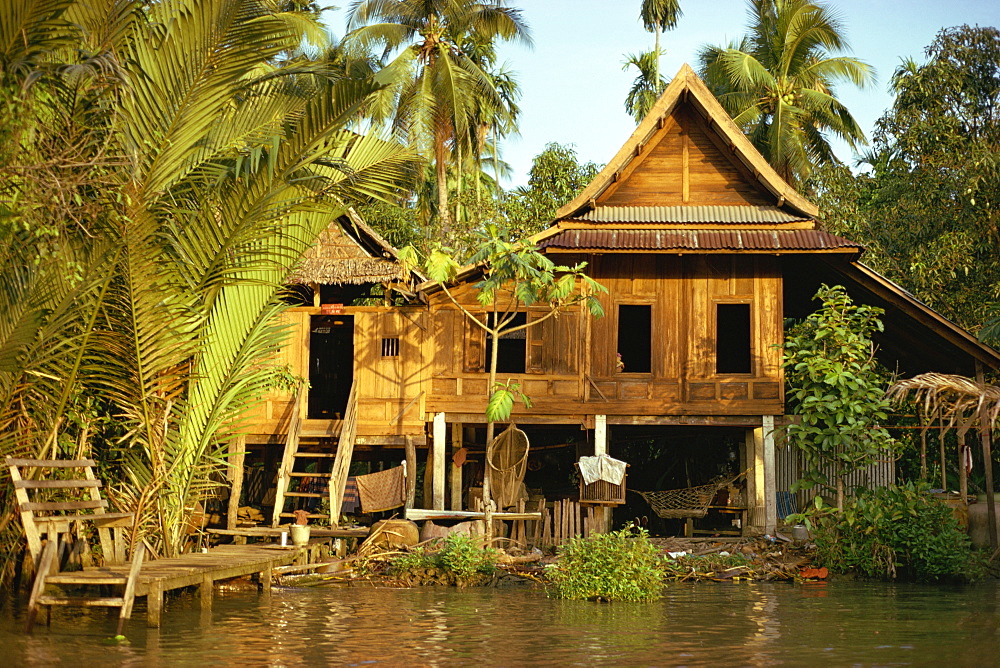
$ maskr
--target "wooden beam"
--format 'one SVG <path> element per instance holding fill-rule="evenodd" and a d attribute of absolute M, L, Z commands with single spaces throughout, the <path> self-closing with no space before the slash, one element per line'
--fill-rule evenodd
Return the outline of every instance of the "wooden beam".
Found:
<path fill-rule="evenodd" d="M 446 444 L 446 418 L 445 413 L 441 412 L 434 415 L 432 435 L 433 462 L 432 477 L 432 507 L 436 510 L 444 510 L 445 506 Z"/>
<path fill-rule="evenodd" d="M 406 435 L 405 440 L 405 456 L 407 464 L 406 485 L 406 509 L 413 508 L 415 503 L 417 468 L 416 450 L 412 437 Z"/>

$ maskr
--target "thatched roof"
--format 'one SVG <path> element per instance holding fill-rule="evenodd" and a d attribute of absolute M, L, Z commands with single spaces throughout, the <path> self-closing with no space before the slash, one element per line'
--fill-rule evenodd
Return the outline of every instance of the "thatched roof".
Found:
<path fill-rule="evenodd" d="M 923 415 L 935 418 L 961 429 L 968 429 L 976 419 L 981 408 L 988 424 L 995 423 L 1000 412 L 1000 387 L 978 382 L 970 378 L 958 375 L 930 373 L 925 373 L 894 383 L 887 392 L 887 396 L 894 401 L 901 402 L 909 398 L 919 405 Z"/>
<path fill-rule="evenodd" d="M 288 279 L 288 283 L 332 285 L 376 283 L 384 283 L 408 280 L 408 273 L 398 261 L 397 252 L 352 209 L 329 225 L 318 237 L 314 245 L 306 251 L 299 266 Z"/>

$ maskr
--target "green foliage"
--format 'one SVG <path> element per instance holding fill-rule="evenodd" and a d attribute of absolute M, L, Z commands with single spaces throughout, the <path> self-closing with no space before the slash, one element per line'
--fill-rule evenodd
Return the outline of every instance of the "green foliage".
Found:
<path fill-rule="evenodd" d="M 806 319 L 790 328 L 785 337 L 783 366 L 788 387 L 787 397 L 790 413 L 798 418 L 784 428 L 788 441 L 803 453 L 805 465 L 804 476 L 796 487 L 809 489 L 818 484 L 837 488 L 839 507 L 843 497 L 843 476 L 870 464 L 887 449 L 895 449 L 896 443 L 880 424 L 887 418 L 890 405 L 884 394 L 884 377 L 875 359 L 871 333 L 882 330 L 881 308 L 853 304 L 844 287 L 823 285 L 814 297 L 822 302 L 821 308 Z M 834 480 L 830 480 L 822 468 L 833 467 Z"/>
<path fill-rule="evenodd" d="M 751 22 L 747 36 L 723 46 L 704 46 L 699 54 L 702 77 L 727 111 L 781 176 L 793 184 L 805 178 L 817 165 L 837 163 L 828 140 L 831 134 L 854 148 L 865 142 L 864 133 L 845 106 L 836 98 L 835 85 L 841 81 L 862 87 L 874 82 L 873 68 L 856 58 L 834 54 L 849 51 L 843 25 L 827 4 L 805 0 L 748 0 Z"/>
<path fill-rule="evenodd" d="M 660 75 L 658 68 L 659 53 L 655 51 L 649 51 L 636 54 L 627 54 L 622 69 L 627 70 L 632 67 L 636 68 L 638 72 L 627 95 L 625 102 L 626 111 L 639 123 L 648 113 L 667 85 L 666 79 Z"/>
<path fill-rule="evenodd" d="M 648 533 L 643 529 L 636 536 L 630 526 L 619 531 L 594 535 L 588 538 L 575 537 L 561 549 L 559 562 L 546 568 L 551 584 L 550 592 L 560 599 L 590 599 L 595 598 L 624 601 L 651 601 L 659 598 L 665 576 L 660 566 L 660 554 L 649 538 Z"/>
<path fill-rule="evenodd" d="M 19 117 L 0 119 L 0 314 L 0 450 L 9 455 L 94 455 L 102 462 L 114 506 L 137 513 L 133 539 L 145 539 L 161 555 L 183 550 L 190 512 L 221 480 L 228 441 L 241 431 L 249 407 L 286 378 L 268 362 L 283 340 L 281 285 L 305 248 L 349 203 L 393 196 L 413 158 L 376 131 L 363 135 L 347 127 L 359 121 L 379 85 L 369 78 L 340 76 L 328 67 L 332 54 L 304 55 L 305 41 L 317 50 L 328 48 L 314 6 L 256 0 L 174 0 L 153 3 L 65 0 L 49 3 L 14 0 L 3 5 L 0 103 Z"/>
<path fill-rule="evenodd" d="M 546 145 L 543 151 L 533 158 L 527 185 L 517 188 L 509 195 L 503 207 L 508 224 L 520 236 L 528 236 L 543 229 L 553 222 L 557 210 L 570 201 L 597 175 L 600 167 L 590 162 L 580 165 L 573 147 L 552 142 Z"/>
<path fill-rule="evenodd" d="M 806 523 L 816 544 L 818 562 L 836 572 L 854 572 L 867 578 L 927 581 L 965 577 L 971 564 L 970 542 L 948 507 L 927 495 L 929 485 L 912 483 L 864 491 L 847 502 L 842 512 L 823 506 L 818 496 L 815 506 L 804 514 L 788 519 Z"/>
<path fill-rule="evenodd" d="M 829 230 L 867 245 L 866 263 L 913 292 L 918 298 L 961 325 L 974 330 L 995 315 L 994 305 L 1000 297 L 1000 206 L 1000 30 L 994 27 L 960 26 L 941 30 L 926 51 L 927 62 L 904 61 L 891 80 L 896 96 L 893 106 L 877 123 L 872 151 L 863 158 L 869 169 L 856 175 L 842 169 L 819 173 L 811 186 Z M 984 338 L 996 337 L 996 328 L 983 332 Z"/>
<path fill-rule="evenodd" d="M 492 575 L 496 570 L 497 551 L 491 548 L 483 548 L 477 540 L 467 535 L 453 534 L 446 537 L 438 550 L 434 551 L 419 547 L 410 552 L 393 560 L 392 567 L 396 573 L 405 573 L 416 569 L 427 568 L 440 569 L 458 579 L 467 580 L 477 575 Z"/>
<path fill-rule="evenodd" d="M 488 421 L 505 421 L 509 419 L 516 399 L 520 399 L 526 408 L 530 409 L 532 405 L 531 398 L 521 392 L 520 384 L 509 378 L 505 383 L 495 383 L 486 408 L 486 416 Z"/>

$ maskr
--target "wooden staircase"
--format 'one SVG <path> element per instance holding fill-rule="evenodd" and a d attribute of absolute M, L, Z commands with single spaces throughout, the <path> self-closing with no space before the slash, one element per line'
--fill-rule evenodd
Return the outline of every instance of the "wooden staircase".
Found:
<path fill-rule="evenodd" d="M 282 519 L 294 517 L 294 513 L 285 511 L 286 501 L 291 498 L 329 498 L 329 513 L 309 513 L 307 518 L 329 520 L 330 526 L 336 526 L 339 521 L 341 506 L 354 446 L 357 418 L 357 391 L 355 382 L 352 386 L 337 443 L 336 453 L 299 450 L 302 434 L 301 402 L 305 394 L 302 388 L 297 392 L 278 477 L 271 527 L 277 527 Z M 300 491 L 290 491 L 292 479 L 313 478 L 326 478 L 328 482 L 328 494 Z M 296 471 L 296 461 L 312 461 L 316 463 L 314 472 Z M 328 471 L 320 471 L 323 460 L 332 461 Z"/>

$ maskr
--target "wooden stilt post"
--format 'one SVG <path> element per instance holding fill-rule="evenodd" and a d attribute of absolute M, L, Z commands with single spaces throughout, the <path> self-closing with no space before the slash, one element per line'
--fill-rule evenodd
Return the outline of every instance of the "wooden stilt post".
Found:
<path fill-rule="evenodd" d="M 939 429 L 939 436 L 941 479 L 941 489 L 947 492 L 948 489 L 946 467 L 946 447 L 945 443 L 946 437 L 945 429 Z"/>
<path fill-rule="evenodd" d="M 987 501 L 989 534 L 991 547 L 995 552 L 998 548 L 998 539 L 996 521 L 996 512 L 993 475 L 993 465 L 991 449 L 991 425 L 988 421 L 987 413 L 981 405 L 979 412 L 979 429 L 984 461 L 984 465 Z M 981 384 L 985 383 L 982 362 L 976 361 L 976 381 Z"/>
<path fill-rule="evenodd" d="M 227 511 L 227 529 L 232 530 L 236 529 L 238 512 L 244 477 L 244 467 L 246 444 L 246 435 L 241 435 L 231 441 L 229 445 L 228 474 L 230 485 L 230 494 Z"/>
<path fill-rule="evenodd" d="M 433 451 L 432 470 L 428 471 L 432 478 L 432 508 L 436 510 L 445 510 L 446 432 L 446 418 L 445 413 L 441 412 L 435 415 L 433 423 L 433 432 L 432 445 Z"/>
<path fill-rule="evenodd" d="M 405 456 L 407 464 L 407 470 L 405 482 L 406 486 L 406 502 L 405 509 L 414 509 L 416 488 L 417 464 L 416 449 L 411 435 L 405 435 L 404 440 Z"/>
<path fill-rule="evenodd" d="M 968 472 L 966 466 L 967 452 L 966 437 L 966 429 L 960 428 L 957 433 L 958 445 L 958 467 L 959 489 L 963 507 L 967 504 L 968 488 L 967 482 Z"/>
<path fill-rule="evenodd" d="M 462 510 L 462 466 L 456 466 L 453 458 L 448 467 L 450 474 L 450 510 Z M 462 423 L 454 423 L 452 426 L 452 458 L 463 446 L 463 427 Z"/>

